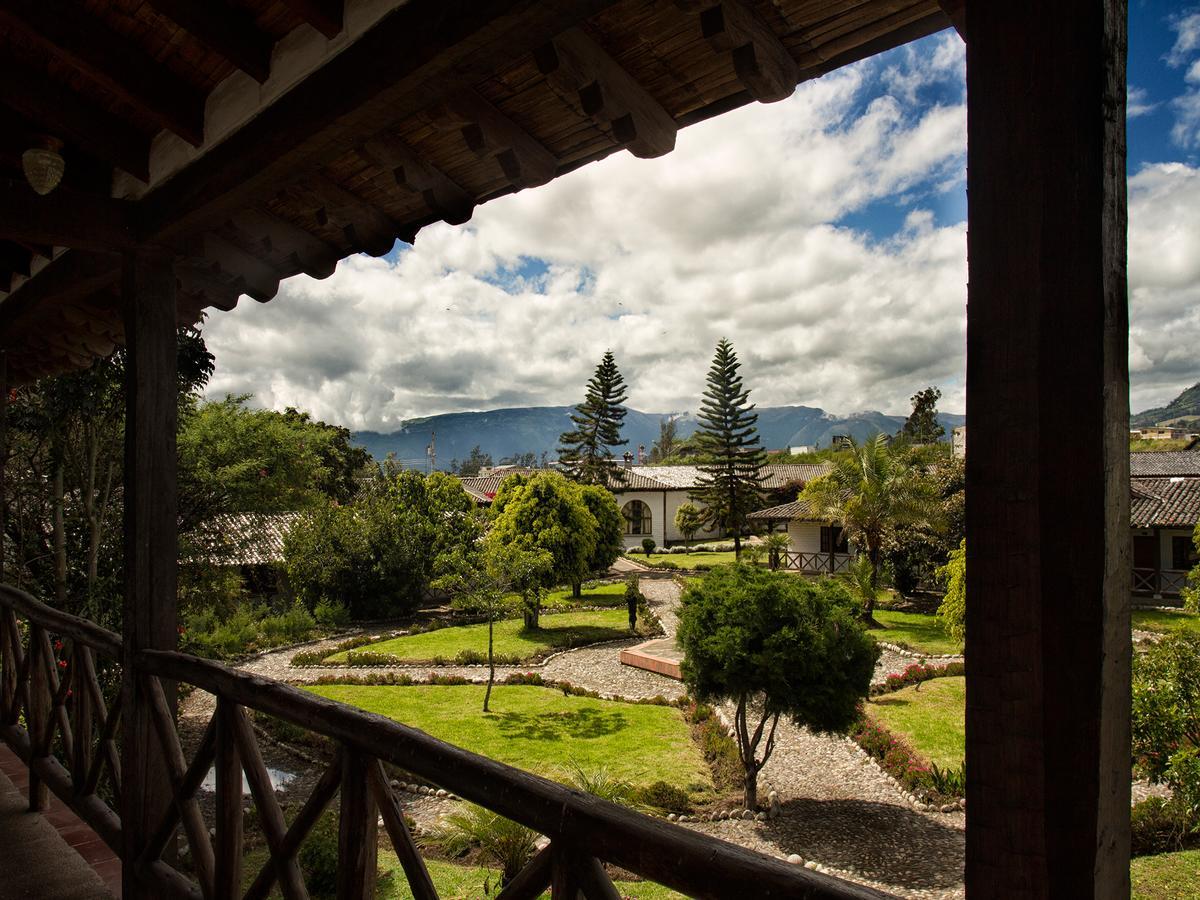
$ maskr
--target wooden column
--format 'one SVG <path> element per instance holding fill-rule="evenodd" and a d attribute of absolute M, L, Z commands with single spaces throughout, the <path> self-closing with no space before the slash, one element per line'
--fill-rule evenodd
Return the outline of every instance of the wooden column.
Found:
<path fill-rule="evenodd" d="M 1129 897 L 1130 579 L 1126 258 L 1125 112 L 1126 0 L 1065 0 L 1052 6 L 1031 0 L 967 3 L 969 258 L 967 404 L 972 443 L 967 458 L 967 893 L 972 897 Z"/>
<path fill-rule="evenodd" d="M 175 280 L 171 258 L 138 250 L 126 255 L 123 264 L 123 316 L 127 343 L 124 526 L 125 592 L 123 614 L 122 794 L 121 815 L 123 830 L 123 897 L 128 898 L 150 897 L 151 892 L 136 882 L 136 867 L 128 862 L 137 858 L 170 799 L 169 778 L 140 681 L 131 664 L 134 654 L 141 649 L 175 649 L 177 636 L 176 593 L 177 536 L 176 437 L 177 406 Z M 164 683 L 173 707 L 174 690 Z"/>
<path fill-rule="evenodd" d="M 340 795 L 337 890 L 337 900 L 369 900 L 374 897 L 377 874 L 378 807 L 371 792 L 368 777 L 370 767 L 375 761 L 356 751 L 346 749 L 343 756 Z"/>

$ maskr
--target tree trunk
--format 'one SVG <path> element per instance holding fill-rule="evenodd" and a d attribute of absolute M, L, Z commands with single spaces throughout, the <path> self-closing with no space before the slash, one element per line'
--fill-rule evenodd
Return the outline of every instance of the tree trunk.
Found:
<path fill-rule="evenodd" d="M 53 537 L 54 559 L 54 581 L 56 602 L 59 609 L 65 610 L 67 595 L 67 566 L 65 542 L 64 495 L 64 463 L 60 454 L 56 454 L 52 484 L 53 496 Z"/>
<path fill-rule="evenodd" d="M 757 781 L 758 767 L 753 763 L 748 763 L 745 765 L 744 788 L 744 808 L 753 812 L 757 810 Z"/>
<path fill-rule="evenodd" d="M 880 558 L 880 547 L 868 547 L 868 557 L 871 563 L 870 593 L 865 602 L 863 613 L 863 620 L 872 627 L 876 627 L 878 623 L 874 619 L 873 614 L 876 603 L 876 596 L 878 589 L 881 563 Z"/>
<path fill-rule="evenodd" d="M 493 651 L 494 643 L 494 619 L 489 617 L 488 644 L 488 654 L 489 676 L 486 688 L 483 706 L 483 711 L 488 713 L 490 697 L 495 677 L 494 655 Z"/>
<path fill-rule="evenodd" d="M 572 583 L 572 596 L 575 600 L 581 598 L 582 593 L 581 589 L 582 583 L 581 581 L 576 581 Z"/>
<path fill-rule="evenodd" d="M 524 626 L 526 630 L 539 628 L 540 603 L 533 605 L 526 605 L 524 609 Z"/>

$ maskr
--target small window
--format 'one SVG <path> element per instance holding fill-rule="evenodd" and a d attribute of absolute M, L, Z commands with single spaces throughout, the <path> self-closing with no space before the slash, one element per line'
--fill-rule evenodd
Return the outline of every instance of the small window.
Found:
<path fill-rule="evenodd" d="M 623 507 L 622 512 L 625 522 L 625 535 L 630 536 L 647 536 L 652 534 L 652 518 L 650 508 L 647 504 L 639 500 L 632 500 Z"/>

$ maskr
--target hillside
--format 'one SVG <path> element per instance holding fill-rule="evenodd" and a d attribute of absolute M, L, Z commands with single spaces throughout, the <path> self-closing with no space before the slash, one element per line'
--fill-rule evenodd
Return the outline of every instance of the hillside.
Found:
<path fill-rule="evenodd" d="M 410 464 L 423 459 L 432 434 L 436 433 L 437 467 L 446 470 L 453 459 L 463 460 L 477 444 L 497 462 L 504 458 L 528 452 L 556 455 L 559 435 L 568 428 L 571 406 L 514 408 L 446 414 L 407 421 L 397 431 L 386 433 L 367 431 L 354 433 L 353 439 L 379 460 L 391 453 Z M 829 446 L 834 434 L 849 434 L 860 440 L 879 432 L 894 433 L 902 427 L 905 417 L 870 411 L 838 417 L 811 406 L 760 407 L 759 429 L 764 447 L 774 449 L 803 445 Z M 629 409 L 622 432 L 634 453 L 641 444 L 648 451 L 658 436 L 663 413 L 648 413 Z M 680 414 L 676 433 L 681 439 L 695 432 L 697 422 L 692 414 Z M 951 428 L 965 421 L 962 415 L 940 414 L 948 439 Z"/>
<path fill-rule="evenodd" d="M 1154 408 L 1131 416 L 1130 422 L 1131 428 L 1137 428 L 1163 424 L 1182 418 L 1200 418 L 1200 382 L 1185 390 L 1177 397 L 1164 407 Z"/>

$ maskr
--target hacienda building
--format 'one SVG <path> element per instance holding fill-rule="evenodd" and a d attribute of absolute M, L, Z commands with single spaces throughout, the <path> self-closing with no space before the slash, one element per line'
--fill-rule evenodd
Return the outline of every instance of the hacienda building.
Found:
<path fill-rule="evenodd" d="M 1200 451 L 1176 452 L 1131 453 L 1131 515 L 1134 594 L 1141 598 L 1176 600 L 1186 583 L 1188 573 L 1198 562 L 1193 534 L 1200 519 Z"/>

